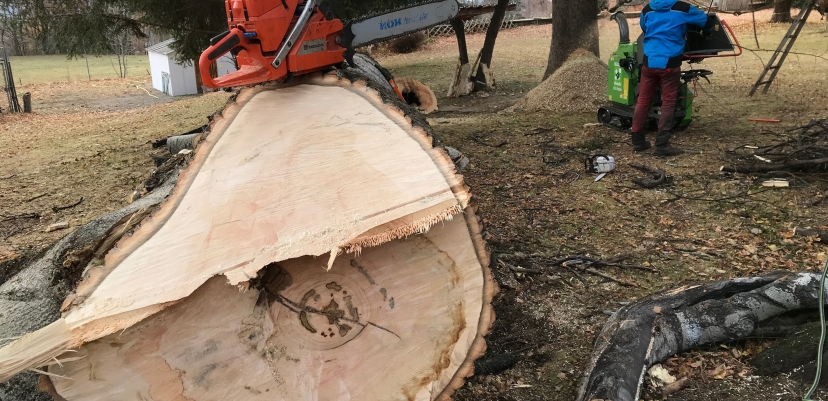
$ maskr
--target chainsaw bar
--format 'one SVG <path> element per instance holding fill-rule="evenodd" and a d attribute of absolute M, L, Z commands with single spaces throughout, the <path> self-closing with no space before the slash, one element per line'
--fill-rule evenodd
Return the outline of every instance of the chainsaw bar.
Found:
<path fill-rule="evenodd" d="M 458 0 L 433 0 L 405 6 L 395 9 L 381 12 L 356 19 L 347 23 L 343 30 L 341 38 L 341 45 L 347 48 L 352 53 L 354 48 L 379 43 L 420 31 L 445 22 L 457 16 L 459 9 Z"/>

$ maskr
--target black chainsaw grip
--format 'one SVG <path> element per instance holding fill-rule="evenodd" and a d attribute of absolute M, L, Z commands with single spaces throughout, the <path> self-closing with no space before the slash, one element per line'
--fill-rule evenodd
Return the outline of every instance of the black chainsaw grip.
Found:
<path fill-rule="evenodd" d="M 208 58 L 211 62 L 216 60 L 236 47 L 241 44 L 241 40 L 239 34 L 231 34 L 226 36 L 218 44 L 211 47 L 211 50 L 208 54 Z"/>

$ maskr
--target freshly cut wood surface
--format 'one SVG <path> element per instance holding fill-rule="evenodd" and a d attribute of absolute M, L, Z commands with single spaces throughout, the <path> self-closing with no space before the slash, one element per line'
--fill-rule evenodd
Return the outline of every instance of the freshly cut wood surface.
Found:
<path fill-rule="evenodd" d="M 444 150 L 432 148 L 430 136 L 364 84 L 330 75 L 307 79 L 288 87 L 268 86 L 245 90 L 213 125 L 167 201 L 106 256 L 104 266 L 90 268 L 75 294 L 64 303 L 64 318 L 0 350 L 0 381 L 27 368 L 42 366 L 64 352 L 81 346 L 85 359 L 50 368 L 55 374 L 75 379 L 55 382 L 56 392 L 68 400 L 107 399 L 187 399 L 255 399 L 255 390 L 289 399 L 385 399 L 394 392 L 404 399 L 428 400 L 447 395 L 471 373 L 473 360 L 486 349 L 483 337 L 492 323 L 490 300 L 497 288 L 490 276 L 477 218 L 469 204 L 469 193 Z M 293 286 L 266 291 L 259 287 L 265 268 L 289 273 Z M 187 353 L 210 353 L 213 345 L 220 351 L 198 357 Z M 325 289 L 335 302 L 322 302 Z M 266 338 L 244 337 L 253 330 Z"/>
<path fill-rule="evenodd" d="M 52 378 L 58 393 L 68 400 L 158 400 L 183 399 L 199 401 L 240 399 L 251 400 L 432 400 L 445 388 L 466 358 L 477 335 L 482 306 L 480 301 L 485 282 L 464 219 L 456 219 L 426 233 L 364 250 L 359 257 L 338 257 L 330 273 L 319 267 L 320 259 L 307 256 L 271 265 L 262 280 L 263 292 L 253 291 L 240 292 L 220 277 L 211 279 L 186 300 L 124 331 L 82 346 L 78 355 L 85 358 L 49 370 L 68 379 Z M 124 383 L 117 387 L 98 385 L 102 383 Z"/>

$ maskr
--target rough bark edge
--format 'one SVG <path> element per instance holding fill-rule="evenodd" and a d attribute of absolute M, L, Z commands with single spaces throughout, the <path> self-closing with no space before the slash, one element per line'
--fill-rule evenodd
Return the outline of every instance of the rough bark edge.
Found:
<path fill-rule="evenodd" d="M 609 399 L 623 401 L 638 400 L 646 371 L 652 365 L 673 355 L 705 344 L 730 341 L 754 335 L 778 334 L 791 328 L 778 326 L 776 320 L 794 323 L 798 320 L 785 314 L 818 308 L 819 275 L 812 273 L 790 273 L 784 272 L 761 277 L 740 278 L 701 285 L 686 286 L 646 297 L 624 307 L 613 315 L 596 338 L 594 349 L 583 374 L 577 400 Z"/>
<path fill-rule="evenodd" d="M 434 400 L 439 401 L 450 401 L 453 393 L 464 385 L 466 378 L 474 376 L 474 361 L 483 356 L 488 348 L 485 337 L 489 334 L 496 318 L 495 312 L 492 303 L 494 297 L 499 291 L 499 287 L 489 266 L 491 257 L 482 234 L 484 229 L 482 220 L 477 214 L 478 207 L 473 201 L 464 211 L 465 219 L 474 247 L 477 257 L 481 264 L 484 277 L 483 300 L 476 336 L 468 350 L 464 361 L 449 382 Z"/>
<path fill-rule="evenodd" d="M 435 139 L 428 123 L 422 115 L 396 97 L 381 90 L 372 88 L 373 84 L 354 70 L 344 70 L 297 81 L 290 85 L 270 84 L 241 90 L 210 123 L 210 132 L 198 146 L 190 164 L 179 173 L 177 183 L 168 197 L 158 205 L 157 210 L 142 220 L 131 235 L 118 241 L 114 249 L 108 253 L 104 259 L 106 267 L 90 283 L 80 283 L 86 291 L 75 295 L 81 297 L 88 297 L 106 277 L 112 271 L 128 256 L 155 234 L 172 216 L 214 147 L 247 101 L 262 91 L 307 83 L 330 86 L 339 86 L 360 94 L 376 106 L 384 104 L 392 107 L 382 108 L 376 107 L 395 122 L 401 115 L 411 126 L 412 138 L 417 140 L 432 159 L 445 178 L 462 208 L 468 207 L 471 195 L 448 154 L 444 149 L 434 146 L 442 141 Z M 5 381 L 25 369 L 41 365 L 71 349 L 133 325 L 159 312 L 180 300 L 176 300 L 89 322 L 79 322 L 71 329 L 66 320 L 62 318 L 37 332 L 31 333 L 0 349 L 0 381 Z M 489 332 L 493 319 L 491 297 L 497 291 L 496 287 L 487 289 L 484 281 L 483 305 L 477 335 L 464 363 L 450 383 L 455 383 L 459 372 L 467 377 L 473 373 L 473 361 L 485 352 L 485 341 L 482 337 Z M 421 224 L 413 224 L 406 228 L 396 231 L 397 236 L 388 236 L 386 242 L 426 230 Z M 13 350 L 23 350 L 32 348 L 42 348 L 43 352 L 20 359 L 15 359 Z M 488 266 L 488 258 L 482 260 L 478 254 L 485 280 L 493 282 Z M 474 243 L 482 240 L 481 234 L 470 231 Z M 479 329 L 484 322 L 488 324 L 485 330 Z M 457 388 L 462 386 L 462 377 Z M 70 308 L 64 316 L 71 312 Z"/>
<path fill-rule="evenodd" d="M 385 104 L 395 106 L 397 112 L 402 112 L 414 129 L 422 134 L 421 141 L 424 151 L 431 155 L 435 163 L 442 171 L 455 195 L 461 202 L 466 223 L 478 260 L 481 265 L 484 280 L 481 310 L 476 336 L 468 350 L 464 360 L 449 382 L 434 399 L 440 401 L 449 401 L 453 392 L 464 385 L 466 378 L 474 375 L 474 361 L 484 355 L 487 347 L 485 337 L 490 331 L 495 319 L 495 313 L 492 304 L 493 297 L 500 291 L 489 267 L 490 261 L 490 254 L 486 248 L 486 244 L 482 236 L 482 221 L 477 214 L 477 207 L 472 200 L 469 190 L 448 154 L 442 147 L 442 141 L 435 136 L 425 118 L 411 106 L 405 103 L 392 93 L 378 89 L 374 83 L 361 77 L 358 73 L 354 74 L 352 70 L 337 71 L 337 78 L 346 78 L 358 87 L 365 86 Z M 408 236 L 404 235 L 397 238 Z"/>

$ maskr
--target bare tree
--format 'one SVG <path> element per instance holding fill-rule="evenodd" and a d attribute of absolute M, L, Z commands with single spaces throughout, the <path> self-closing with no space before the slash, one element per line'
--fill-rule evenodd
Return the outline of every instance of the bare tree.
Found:
<path fill-rule="evenodd" d="M 553 31 L 547 68 L 543 78 L 545 79 L 554 73 L 576 49 L 583 48 L 599 56 L 599 40 L 597 24 L 598 5 L 597 1 L 569 0 L 555 0 L 552 4 L 552 25 Z"/>
<path fill-rule="evenodd" d="M 132 37 L 129 32 L 120 32 L 111 36 L 110 42 L 110 46 L 118 62 L 118 67 L 116 70 L 113 62 L 113 68 L 120 78 L 126 78 L 128 73 L 127 56 L 133 54 L 135 49 L 134 48 Z"/>

